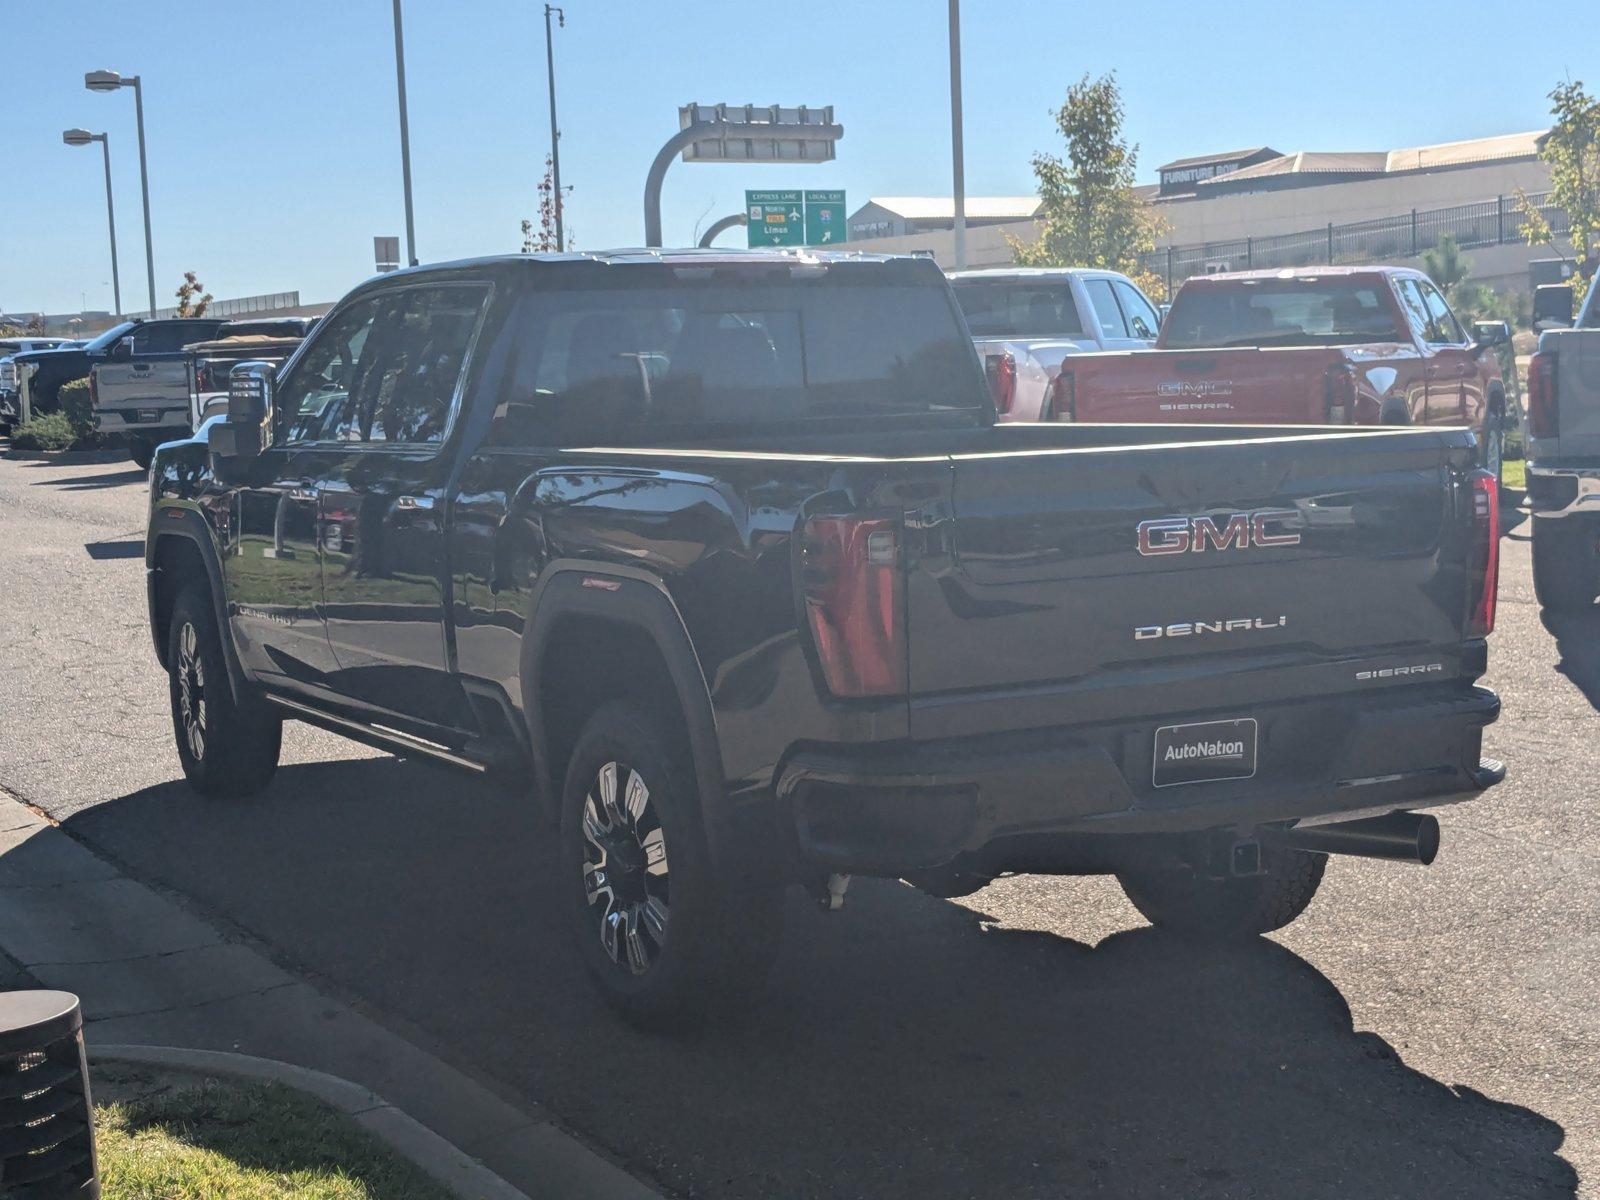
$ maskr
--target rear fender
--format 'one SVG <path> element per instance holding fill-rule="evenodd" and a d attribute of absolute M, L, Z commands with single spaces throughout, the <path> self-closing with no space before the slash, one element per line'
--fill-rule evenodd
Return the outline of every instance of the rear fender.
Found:
<path fill-rule="evenodd" d="M 533 591 L 529 624 L 523 643 L 520 680 L 523 707 L 537 772 L 555 797 L 564 781 L 555 776 L 539 685 L 539 667 L 563 618 L 578 617 L 615 621 L 645 634 L 661 654 L 669 672 L 686 727 L 708 843 L 714 862 L 723 862 L 726 843 L 723 766 L 709 688 L 682 615 L 659 579 L 650 573 L 626 566 L 557 559 L 549 565 Z"/>

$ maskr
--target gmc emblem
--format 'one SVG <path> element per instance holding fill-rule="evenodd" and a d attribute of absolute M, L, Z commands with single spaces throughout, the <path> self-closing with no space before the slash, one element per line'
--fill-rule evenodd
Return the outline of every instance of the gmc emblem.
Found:
<path fill-rule="evenodd" d="M 1299 513 L 1292 509 L 1263 509 L 1229 514 L 1219 522 L 1211 516 L 1188 516 L 1153 519 L 1140 522 L 1137 527 L 1137 547 L 1139 555 L 1146 556 L 1204 552 L 1209 548 L 1218 550 L 1277 547 L 1301 544 L 1301 533 L 1297 530 L 1283 530 L 1282 525 L 1299 519 Z"/>
<path fill-rule="evenodd" d="M 1157 394 L 1164 397 L 1182 396 L 1187 397 L 1201 397 L 1231 395 L 1233 390 L 1231 380 L 1207 380 L 1203 381 L 1177 381 L 1160 383 L 1157 387 Z"/>

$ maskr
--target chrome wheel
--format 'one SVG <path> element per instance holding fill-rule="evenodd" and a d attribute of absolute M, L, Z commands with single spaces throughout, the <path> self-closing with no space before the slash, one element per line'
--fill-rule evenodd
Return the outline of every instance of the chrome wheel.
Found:
<path fill-rule="evenodd" d="M 665 944 L 669 910 L 669 871 L 665 834 L 651 802 L 649 787 L 642 775 L 626 765 L 611 760 L 600 767 L 585 797 L 581 827 L 585 846 L 583 869 L 584 890 L 601 945 L 612 963 L 634 975 L 644 975 L 659 957 Z"/>
<path fill-rule="evenodd" d="M 195 761 L 203 761 L 205 753 L 206 702 L 204 669 L 199 650 L 198 634 L 193 624 L 185 622 L 180 631 L 177 670 L 179 690 L 179 713 L 186 745 Z"/>

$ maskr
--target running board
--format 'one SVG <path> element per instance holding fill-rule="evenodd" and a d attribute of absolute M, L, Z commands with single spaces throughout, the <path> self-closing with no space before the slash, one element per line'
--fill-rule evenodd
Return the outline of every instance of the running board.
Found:
<path fill-rule="evenodd" d="M 268 701 L 289 711 L 297 718 L 379 749 L 416 753 L 479 774 L 487 774 L 488 768 L 485 764 L 466 757 L 442 745 L 390 727 L 361 722 L 275 693 L 268 692 L 264 694 Z"/>

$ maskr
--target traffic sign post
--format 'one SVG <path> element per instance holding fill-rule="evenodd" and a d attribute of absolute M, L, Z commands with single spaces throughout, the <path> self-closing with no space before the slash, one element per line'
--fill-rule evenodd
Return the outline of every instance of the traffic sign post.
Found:
<path fill-rule="evenodd" d="M 805 218 L 803 193 L 799 190 L 787 191 L 746 191 L 748 247 L 802 246 L 805 242 Z"/>
<path fill-rule="evenodd" d="M 835 244 L 845 240 L 845 193 L 841 191 L 823 191 L 807 190 L 804 194 L 805 222 L 805 244 L 809 246 L 821 246 Z"/>

